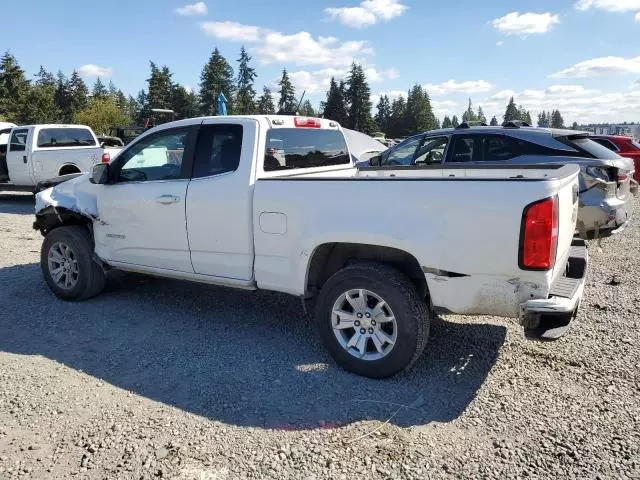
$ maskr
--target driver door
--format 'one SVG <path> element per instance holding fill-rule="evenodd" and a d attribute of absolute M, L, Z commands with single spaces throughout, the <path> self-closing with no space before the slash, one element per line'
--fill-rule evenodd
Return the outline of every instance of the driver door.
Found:
<path fill-rule="evenodd" d="M 108 185 L 98 185 L 97 202 L 99 221 L 94 222 L 96 253 L 102 258 L 114 264 L 193 273 L 186 230 L 185 201 L 191 171 L 193 152 L 198 126 L 167 129 L 142 138 L 129 146 L 110 165 L 110 180 Z"/>

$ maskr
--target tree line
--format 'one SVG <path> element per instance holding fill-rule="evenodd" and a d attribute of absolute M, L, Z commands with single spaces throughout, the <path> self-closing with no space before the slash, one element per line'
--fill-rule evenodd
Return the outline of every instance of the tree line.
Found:
<path fill-rule="evenodd" d="M 435 115 L 428 92 L 417 83 L 404 95 L 392 100 L 386 95 L 381 95 L 374 117 L 370 88 L 362 65 L 353 62 L 344 80 L 331 79 L 325 99 L 315 111 L 310 101 L 299 98 L 287 70 L 284 68 L 275 93 L 266 85 L 258 95 L 255 84 L 257 74 L 251 63 L 252 58 L 243 46 L 236 61 L 237 71 L 216 47 L 201 71 L 198 93 L 188 89 L 173 80 L 173 74 L 167 66 L 150 62 L 150 76 L 146 80 L 146 89 L 140 90 L 136 96 L 126 95 L 110 81 L 106 86 L 99 76 L 90 88 L 75 69 L 68 78 L 61 70 L 55 75 L 42 67 L 32 80 L 28 79 L 14 56 L 6 51 L 0 60 L 0 120 L 11 121 L 18 124 L 59 123 L 80 123 L 90 125 L 97 133 L 107 133 L 110 127 L 118 125 L 142 125 L 151 115 L 151 109 L 167 109 L 175 111 L 175 119 L 179 119 L 218 114 L 218 97 L 221 92 L 227 99 L 227 114 L 297 114 L 309 116 L 320 116 L 337 121 L 345 127 L 371 134 L 382 133 L 391 138 L 404 137 L 427 130 L 458 126 L 460 121 L 456 115 L 444 117 L 442 123 Z M 503 121 L 519 120 L 532 125 L 531 113 L 515 103 L 512 96 L 506 108 Z M 563 127 L 563 121 L 559 111 L 541 112 L 538 118 L 538 126 Z M 482 107 L 475 110 L 469 98 L 468 108 L 461 114 L 461 121 L 487 123 Z M 494 115 L 489 124 L 498 126 L 498 120 Z"/>

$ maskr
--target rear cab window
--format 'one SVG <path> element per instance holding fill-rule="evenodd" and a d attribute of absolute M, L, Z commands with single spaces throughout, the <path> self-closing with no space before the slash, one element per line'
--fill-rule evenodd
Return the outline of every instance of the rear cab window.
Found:
<path fill-rule="evenodd" d="M 84 147 L 96 146 L 96 141 L 91 131 L 86 128 L 43 128 L 38 132 L 37 141 L 37 147 L 42 148 Z"/>
<path fill-rule="evenodd" d="M 264 162 L 263 167 L 265 172 L 270 172 L 295 169 L 304 169 L 347 165 L 351 163 L 351 159 L 343 133 L 338 129 L 304 128 L 271 128 L 267 134 Z"/>
<path fill-rule="evenodd" d="M 618 154 L 590 138 L 583 136 L 571 136 L 560 139 L 560 140 L 567 145 L 575 147 L 593 157 L 593 158 L 606 159 L 613 159 L 620 158 Z"/>

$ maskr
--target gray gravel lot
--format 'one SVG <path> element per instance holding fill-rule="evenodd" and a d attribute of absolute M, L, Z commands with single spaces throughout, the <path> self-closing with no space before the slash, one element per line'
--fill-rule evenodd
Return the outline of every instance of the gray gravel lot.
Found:
<path fill-rule="evenodd" d="M 640 267 L 640 229 L 637 220 L 624 234 L 590 246 L 591 262 L 589 280 L 578 320 L 567 337 L 555 343 L 526 342 L 516 321 L 485 317 L 442 317 L 433 325 L 427 350 L 411 372 L 389 380 L 374 381 L 347 374 L 330 361 L 295 298 L 264 292 L 253 293 L 123 274 L 112 275 L 103 294 L 85 303 L 65 303 L 55 298 L 45 286 L 38 264 L 41 236 L 32 229 L 33 197 L 0 193 L 0 478 L 133 478 L 137 479 L 336 478 L 640 478 Z M 637 201 L 634 215 L 640 219 Z"/>

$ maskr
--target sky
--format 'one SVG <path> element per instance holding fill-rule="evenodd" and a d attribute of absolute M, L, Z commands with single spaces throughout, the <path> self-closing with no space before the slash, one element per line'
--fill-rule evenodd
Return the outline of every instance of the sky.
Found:
<path fill-rule="evenodd" d="M 91 0 L 33 0 L 3 4 L 0 50 L 10 50 L 31 79 L 41 65 L 54 72 L 60 69 L 68 75 L 76 68 L 90 85 L 98 77 L 133 95 L 146 86 L 150 61 L 170 67 L 174 81 L 197 90 L 201 70 L 216 45 L 235 68 L 241 45 L 247 47 L 258 75 L 256 85 L 259 92 L 263 85 L 274 87 L 284 67 L 288 70 L 299 95 L 304 89 L 315 107 L 324 99 L 330 77 L 343 78 L 353 60 L 365 66 L 374 104 L 382 93 L 395 98 L 417 83 L 427 88 L 438 116 L 462 114 L 470 97 L 475 107 L 482 106 L 489 119 L 494 114 L 501 120 L 510 95 L 536 115 L 542 109 L 559 108 L 567 123 L 640 121 L 640 0 L 507 0 L 442 2 L 434 0 L 236 0 L 112 0 L 108 2 Z"/>

